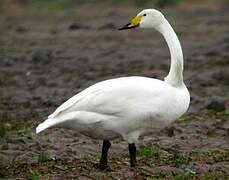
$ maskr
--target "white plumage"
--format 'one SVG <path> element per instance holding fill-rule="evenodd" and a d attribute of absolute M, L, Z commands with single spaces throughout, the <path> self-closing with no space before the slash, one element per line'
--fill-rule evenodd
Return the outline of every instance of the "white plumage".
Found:
<path fill-rule="evenodd" d="M 151 129 L 160 129 L 164 127 L 184 113 L 188 107 L 182 100 L 189 100 L 184 98 L 188 92 L 185 86 L 178 87 L 174 87 L 162 81 L 155 79 L 140 77 L 123 77 L 104 81 L 96 84 L 88 88 L 71 98 L 59 107 L 54 113 L 49 116 L 49 119 L 37 127 L 37 133 L 49 127 L 64 127 L 76 130 L 93 138 L 108 140 L 116 138 L 121 136 L 130 143 L 136 142 L 139 135 Z"/>
<path fill-rule="evenodd" d="M 76 131 L 91 137 L 104 140 L 109 140 L 120 137 L 127 141 L 129 144 L 137 142 L 140 135 L 145 135 L 149 130 L 162 129 L 185 113 L 189 106 L 190 96 L 188 91 L 183 81 L 183 56 L 181 47 L 178 39 L 175 33 L 169 23 L 159 11 L 152 9 L 147 9 L 139 13 L 131 22 L 121 29 L 140 28 L 154 28 L 160 32 L 164 37 L 169 47 L 171 55 L 171 65 L 169 73 L 164 81 L 156 79 L 144 77 L 124 77 L 103 81 L 91 86 L 83 91 L 74 96 L 57 108 L 55 112 L 49 116 L 46 120 L 37 127 L 36 132 L 39 133 L 44 130 L 51 127 L 60 127 L 72 129 Z"/>

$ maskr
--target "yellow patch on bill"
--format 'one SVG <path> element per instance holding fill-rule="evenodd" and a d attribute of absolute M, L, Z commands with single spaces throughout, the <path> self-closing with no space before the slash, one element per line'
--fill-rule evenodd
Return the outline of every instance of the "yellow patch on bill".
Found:
<path fill-rule="evenodd" d="M 139 26 L 139 25 L 141 21 L 142 16 L 135 16 L 137 17 L 133 18 L 131 22 L 128 26 L 128 27 L 132 27 Z"/>

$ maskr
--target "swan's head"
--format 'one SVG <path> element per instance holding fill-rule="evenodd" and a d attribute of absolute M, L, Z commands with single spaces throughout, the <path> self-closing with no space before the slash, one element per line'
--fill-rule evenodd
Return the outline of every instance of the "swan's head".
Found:
<path fill-rule="evenodd" d="M 137 27 L 142 28 L 153 28 L 157 29 L 160 25 L 161 24 L 163 23 L 165 19 L 163 15 L 160 11 L 153 9 L 146 9 L 137 14 L 137 16 L 132 19 L 130 23 L 127 24 L 123 27 L 118 30 L 130 29 L 137 28 Z"/>

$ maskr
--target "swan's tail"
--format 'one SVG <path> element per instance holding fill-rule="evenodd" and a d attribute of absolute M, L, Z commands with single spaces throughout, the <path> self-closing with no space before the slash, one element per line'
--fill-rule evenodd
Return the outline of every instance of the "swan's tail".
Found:
<path fill-rule="evenodd" d="M 40 133 L 40 132 L 44 131 L 44 130 L 54 126 L 57 124 L 55 120 L 52 118 L 50 118 L 46 120 L 37 126 L 36 130 L 36 134 Z"/>
<path fill-rule="evenodd" d="M 54 117 L 52 116 L 37 126 L 36 130 L 36 134 L 40 133 L 40 132 L 44 131 L 44 130 L 52 127 L 63 126 L 63 124 L 70 121 L 71 120 L 76 118 L 78 113 L 79 112 L 70 112 L 72 113 L 67 113 L 61 116 Z M 71 127 L 71 124 L 70 125 Z"/>
<path fill-rule="evenodd" d="M 45 130 L 46 129 L 53 127 L 61 127 L 68 128 L 72 129 L 73 128 L 75 124 L 82 125 L 86 125 L 99 122 L 103 119 L 107 118 L 109 116 L 107 116 L 92 112 L 80 111 L 74 111 L 76 112 L 71 112 L 61 115 L 54 117 L 49 118 L 42 123 L 37 126 L 36 130 L 36 134 L 37 134 Z M 94 120 L 93 118 L 94 116 Z"/>

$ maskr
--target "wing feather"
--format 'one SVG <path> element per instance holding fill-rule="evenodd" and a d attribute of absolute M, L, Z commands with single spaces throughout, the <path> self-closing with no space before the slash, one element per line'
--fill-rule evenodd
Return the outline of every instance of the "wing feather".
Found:
<path fill-rule="evenodd" d="M 136 77 L 129 77 L 127 78 L 120 78 L 103 81 L 92 86 L 77 94 L 68 100 L 56 109 L 53 114 L 50 115 L 49 118 L 53 118 L 64 113 L 68 113 L 74 111 L 85 111 L 92 112 L 109 115 L 113 115 L 117 116 L 123 112 L 129 112 L 128 108 L 135 106 L 140 105 L 144 102 L 154 97 L 158 97 L 158 95 L 163 94 L 160 89 L 166 89 L 162 88 L 157 89 L 159 85 L 167 86 L 163 81 L 153 80 L 148 78 Z M 155 84 L 159 84 L 156 87 L 150 86 L 152 80 Z"/>
<path fill-rule="evenodd" d="M 60 114 L 62 112 L 67 110 L 84 99 L 86 94 L 91 96 L 95 95 L 101 91 L 99 89 L 95 89 L 93 90 L 89 89 L 90 87 L 72 97 L 65 102 L 55 110 L 52 114 L 47 117 L 49 118 L 53 118 Z"/>

